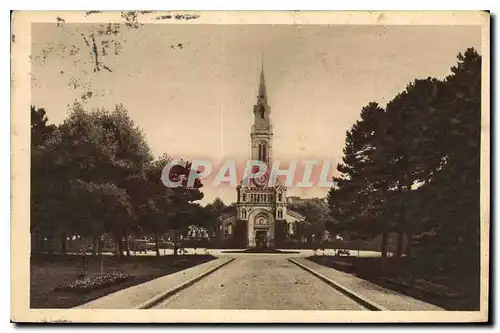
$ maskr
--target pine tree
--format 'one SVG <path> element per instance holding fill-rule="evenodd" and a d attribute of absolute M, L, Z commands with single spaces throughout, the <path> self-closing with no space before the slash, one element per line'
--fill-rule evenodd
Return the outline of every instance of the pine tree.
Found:
<path fill-rule="evenodd" d="M 340 221 L 349 231 L 353 231 L 362 237 L 370 237 L 382 232 L 382 256 L 387 257 L 387 236 L 392 227 L 388 220 L 385 212 L 388 204 L 387 192 L 391 185 L 386 178 L 387 167 L 387 160 L 382 153 L 381 146 L 385 132 L 384 124 L 385 118 L 385 111 L 376 103 L 371 102 L 361 110 L 361 119 L 354 124 L 351 130 L 346 133 L 346 145 L 344 149 L 343 163 L 338 164 L 337 169 L 342 175 L 335 178 L 338 188 L 331 191 L 329 199 L 330 208 L 334 218 Z"/>
<path fill-rule="evenodd" d="M 462 267 L 468 267 L 468 272 L 479 272 L 480 222 L 479 218 L 480 178 L 481 91 L 481 56 L 473 49 L 468 49 L 465 53 L 458 55 L 458 64 L 452 68 L 452 74 L 444 80 L 444 95 L 441 101 L 442 109 L 440 116 L 440 129 L 444 136 L 441 143 L 435 146 L 442 157 L 440 167 L 426 187 L 426 211 L 424 231 L 419 240 L 426 243 L 429 250 L 440 254 L 442 265 Z"/>
<path fill-rule="evenodd" d="M 408 200 L 409 196 L 404 192 L 411 192 L 415 183 L 425 184 L 429 179 L 432 173 L 438 168 L 441 157 L 435 149 L 443 135 L 435 124 L 439 114 L 439 94 L 442 83 L 436 79 L 428 78 L 423 80 L 416 80 L 408 85 L 405 90 L 388 103 L 386 109 L 385 133 L 383 137 L 380 151 L 386 160 L 386 177 L 392 185 L 388 209 L 396 227 L 399 236 L 397 244 L 396 257 L 402 256 L 403 234 L 408 233 L 411 237 L 414 228 L 413 221 L 407 219 Z"/>

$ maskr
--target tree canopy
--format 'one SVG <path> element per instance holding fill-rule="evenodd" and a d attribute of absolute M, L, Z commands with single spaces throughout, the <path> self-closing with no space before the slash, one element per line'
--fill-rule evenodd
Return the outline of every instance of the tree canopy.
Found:
<path fill-rule="evenodd" d="M 151 233 L 157 236 L 169 230 L 188 230 L 189 225 L 199 223 L 200 207 L 194 203 L 203 197 L 199 180 L 190 188 L 184 180 L 177 188 L 166 188 L 161 181 L 162 170 L 170 158 L 166 155 L 154 159 L 143 133 L 127 115 L 127 110 L 120 104 L 112 110 L 87 110 L 77 102 L 71 109 L 66 119 L 58 126 L 49 124 L 44 110 L 31 107 L 32 119 L 32 192 L 31 231 L 37 235 L 38 241 L 48 239 L 51 247 L 60 234 L 63 244 L 67 234 L 76 234 L 92 238 L 96 241 L 105 233 L 112 235 L 119 246 L 123 245 L 121 239 L 126 239 L 138 229 Z M 172 177 L 187 177 L 192 170 L 189 163 Z"/>
<path fill-rule="evenodd" d="M 343 162 L 338 165 L 339 176 L 335 178 L 337 186 L 331 189 L 328 196 L 328 204 L 332 215 L 339 223 L 337 227 L 341 228 L 360 238 L 383 234 L 383 255 L 387 240 L 386 235 L 390 232 L 409 235 L 412 240 L 411 244 L 420 251 L 431 253 L 447 265 L 479 265 L 479 212 L 481 101 L 481 56 L 471 48 L 459 54 L 457 64 L 451 68 L 451 74 L 444 79 L 428 78 L 415 80 L 384 107 L 372 102 L 361 110 L 361 117 L 346 134 Z M 401 247 L 396 255 L 401 254 Z"/>

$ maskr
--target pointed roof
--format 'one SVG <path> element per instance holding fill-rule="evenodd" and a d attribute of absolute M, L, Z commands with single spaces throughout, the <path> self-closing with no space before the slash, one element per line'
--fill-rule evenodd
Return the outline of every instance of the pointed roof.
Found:
<path fill-rule="evenodd" d="M 261 98 L 267 98 L 265 83 L 264 72 L 264 65 L 262 61 L 261 68 L 260 83 L 259 88 L 259 92 L 258 97 Z"/>

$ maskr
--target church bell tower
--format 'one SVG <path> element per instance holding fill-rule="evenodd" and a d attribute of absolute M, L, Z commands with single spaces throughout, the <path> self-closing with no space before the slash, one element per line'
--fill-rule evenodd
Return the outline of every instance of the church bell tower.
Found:
<path fill-rule="evenodd" d="M 254 106 L 254 123 L 251 130 L 251 156 L 252 160 L 258 160 L 264 162 L 268 165 L 268 170 L 271 166 L 272 137 L 273 135 L 270 119 L 270 107 L 267 102 L 267 96 L 264 73 L 264 67 L 262 64 L 261 71 L 259 89 L 257 98 L 257 102 Z"/>
<path fill-rule="evenodd" d="M 274 248 L 283 241 L 286 233 L 291 234 L 291 223 L 297 223 L 305 218 L 297 213 L 287 209 L 286 188 L 283 184 L 270 184 L 268 180 L 272 163 L 272 143 L 273 131 L 270 119 L 270 106 L 268 105 L 264 71 L 264 65 L 261 69 L 257 100 L 253 108 L 254 119 L 251 129 L 251 160 L 264 162 L 267 166 L 267 173 L 262 174 L 248 182 L 243 179 L 236 189 L 237 193 L 235 213 L 225 215 L 219 219 L 220 223 L 219 227 L 221 238 L 225 241 L 231 241 L 232 247 L 265 248 Z"/>

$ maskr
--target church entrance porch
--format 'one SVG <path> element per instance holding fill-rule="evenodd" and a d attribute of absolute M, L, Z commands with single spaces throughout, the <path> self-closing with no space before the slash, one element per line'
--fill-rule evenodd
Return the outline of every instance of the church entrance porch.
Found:
<path fill-rule="evenodd" d="M 247 223 L 248 231 L 248 237 L 247 248 L 251 248 L 268 249 L 274 247 L 274 219 L 272 214 L 268 208 L 260 207 L 252 210 L 248 218 L 248 225 Z"/>
<path fill-rule="evenodd" d="M 256 244 L 256 248 L 261 249 L 263 249 L 267 248 L 267 230 L 256 230 L 255 240 Z"/>

